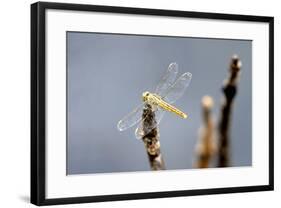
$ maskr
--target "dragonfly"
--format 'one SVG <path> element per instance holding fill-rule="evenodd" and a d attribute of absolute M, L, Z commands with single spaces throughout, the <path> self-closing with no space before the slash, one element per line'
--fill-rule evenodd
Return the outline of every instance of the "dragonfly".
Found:
<path fill-rule="evenodd" d="M 142 103 L 131 112 L 118 122 L 117 127 L 119 131 L 123 131 L 134 126 L 138 124 L 138 126 L 136 129 L 135 134 L 137 138 L 141 138 L 144 136 L 144 132 L 148 133 L 153 129 L 157 127 L 166 111 L 173 113 L 178 116 L 184 119 L 187 118 L 187 114 L 186 114 L 171 104 L 175 103 L 183 95 L 190 83 L 192 76 L 190 72 L 183 73 L 178 79 L 176 79 L 178 72 L 178 64 L 174 62 L 174 63 L 169 64 L 168 68 L 166 72 L 157 86 L 153 93 L 147 91 L 142 93 Z M 143 130 L 144 126 L 142 124 L 144 119 L 142 115 L 143 115 L 143 111 L 147 106 L 151 106 L 154 113 L 156 122 L 152 125 L 145 128 L 151 128 Z"/>

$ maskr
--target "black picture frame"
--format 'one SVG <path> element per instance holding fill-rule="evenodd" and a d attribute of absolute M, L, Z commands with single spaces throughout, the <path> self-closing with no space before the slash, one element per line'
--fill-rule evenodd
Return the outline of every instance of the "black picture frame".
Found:
<path fill-rule="evenodd" d="M 65 204 L 93 202 L 139 199 L 186 196 L 242 192 L 263 191 L 274 190 L 274 109 L 274 72 L 273 68 L 274 64 L 274 18 L 265 16 L 255 16 L 228 14 L 207 13 L 197 12 L 179 11 L 152 9 L 120 7 L 102 6 L 76 4 L 52 3 L 46 2 L 38 2 L 31 5 L 31 203 L 38 205 L 44 205 Z M 257 22 L 269 23 L 269 107 L 269 165 L 268 169 L 269 177 L 269 185 L 264 185 L 228 188 L 217 188 L 194 190 L 168 191 L 148 193 L 134 193 L 115 195 L 89 196 L 81 197 L 46 199 L 46 177 L 45 173 L 46 163 L 46 127 L 45 129 L 46 121 L 46 85 L 45 80 L 46 76 L 45 65 L 45 32 L 45 17 L 47 9 L 54 9 L 78 11 L 99 12 L 114 13 L 162 16 L 179 17 L 188 17 L 206 19 L 229 20 Z"/>

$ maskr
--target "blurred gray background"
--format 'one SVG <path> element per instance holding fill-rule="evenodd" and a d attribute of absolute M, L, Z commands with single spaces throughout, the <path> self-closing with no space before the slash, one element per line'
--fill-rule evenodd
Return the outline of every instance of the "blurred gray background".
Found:
<path fill-rule="evenodd" d="M 191 169 L 195 158 L 194 149 L 198 139 L 198 130 L 202 123 L 201 106 L 201 97 L 208 94 L 213 97 L 215 101 L 213 112 L 215 121 L 219 120 L 222 97 L 221 89 L 223 80 L 227 77 L 230 60 L 233 54 L 237 54 L 242 62 L 242 72 L 239 84 L 238 93 L 235 99 L 231 132 L 231 166 L 250 166 L 252 159 L 252 107 L 252 83 L 251 79 L 252 59 L 252 42 L 248 40 L 231 40 L 215 39 L 147 36 L 108 34 L 67 32 L 67 58 L 68 92 L 67 174 L 76 174 L 139 171 L 146 171 L 150 169 L 146 152 L 142 141 L 136 139 L 134 135 L 135 127 L 122 132 L 117 131 L 117 122 L 141 103 L 141 95 L 144 90 L 153 91 L 171 62 L 177 62 L 179 66 L 179 74 L 189 71 L 193 75 L 191 83 L 184 96 L 174 104 L 188 114 L 189 118 L 184 120 L 170 113 L 166 113 L 160 124 L 160 134 L 161 150 L 167 169 Z"/>

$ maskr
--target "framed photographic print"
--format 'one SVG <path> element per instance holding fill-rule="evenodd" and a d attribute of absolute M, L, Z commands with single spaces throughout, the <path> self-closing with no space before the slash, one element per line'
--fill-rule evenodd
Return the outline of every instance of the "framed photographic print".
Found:
<path fill-rule="evenodd" d="M 43 205 L 137 199 L 255 191 L 273 190 L 273 57 L 273 17 L 207 13 L 165 10 L 39 2 L 31 5 L 31 203 L 38 205 Z"/>

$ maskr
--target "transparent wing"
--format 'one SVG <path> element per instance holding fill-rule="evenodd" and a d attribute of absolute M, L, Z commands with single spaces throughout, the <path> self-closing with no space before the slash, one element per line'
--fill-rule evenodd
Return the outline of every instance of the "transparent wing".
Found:
<path fill-rule="evenodd" d="M 177 63 L 171 63 L 168 67 L 168 68 L 166 72 L 159 83 L 156 88 L 155 93 L 161 96 L 166 93 L 166 92 L 173 84 L 176 78 L 178 71 L 178 67 Z"/>
<path fill-rule="evenodd" d="M 163 96 L 161 97 L 170 103 L 173 103 L 181 97 L 184 93 L 186 89 L 189 85 L 192 77 L 192 74 L 188 72 L 187 72 L 183 74 L 182 74 L 176 81 L 168 90 L 165 95 L 161 95 Z"/>
<path fill-rule="evenodd" d="M 128 114 L 122 119 L 118 122 L 117 127 L 119 131 L 123 131 L 135 125 L 142 120 L 142 115 L 143 109 L 145 106 L 143 102 L 142 104 L 135 108 L 132 112 Z"/>
<path fill-rule="evenodd" d="M 157 121 L 149 124 L 151 125 L 144 125 L 144 122 L 146 122 L 147 117 L 142 119 L 142 120 L 139 124 L 135 131 L 135 135 L 137 139 L 141 139 L 144 136 L 151 132 L 152 129 L 156 128 L 159 124 L 165 113 L 165 111 L 160 108 L 159 108 L 155 106 L 154 115 L 155 113 L 155 121 Z"/>

